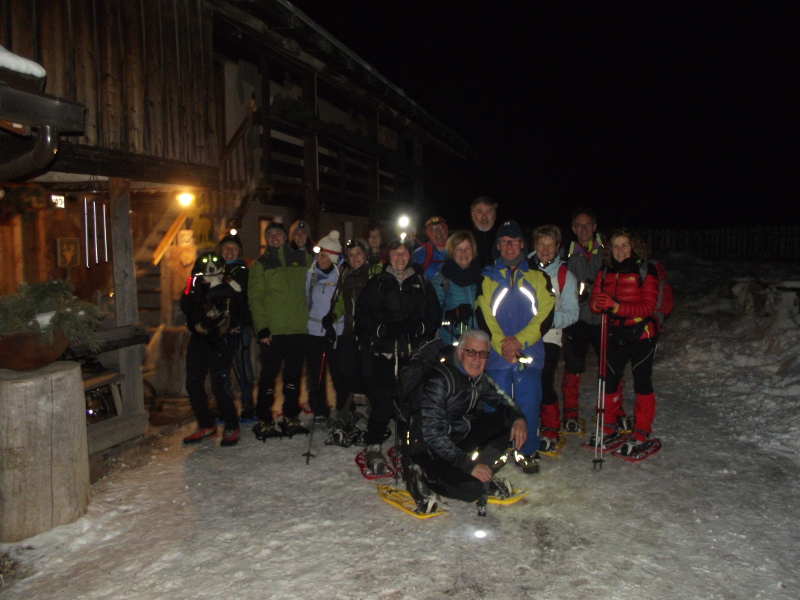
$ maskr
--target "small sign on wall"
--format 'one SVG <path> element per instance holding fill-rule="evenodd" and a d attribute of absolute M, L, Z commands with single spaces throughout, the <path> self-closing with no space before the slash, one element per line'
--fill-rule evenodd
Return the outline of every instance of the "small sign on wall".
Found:
<path fill-rule="evenodd" d="M 57 261 L 58 267 L 74 267 L 80 265 L 80 240 L 77 238 L 57 238 Z"/>

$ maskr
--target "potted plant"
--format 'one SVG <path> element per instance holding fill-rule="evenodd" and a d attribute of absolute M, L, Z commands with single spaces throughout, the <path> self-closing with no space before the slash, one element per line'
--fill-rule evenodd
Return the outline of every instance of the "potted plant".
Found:
<path fill-rule="evenodd" d="M 73 293 L 72 288 L 66 281 L 53 280 L 32 285 L 21 284 L 18 292 L 0 297 L 0 367 L 18 370 L 29 370 L 41 368 L 57 359 L 70 344 L 84 344 L 94 351 L 100 347 L 95 331 L 103 319 L 102 311 L 93 304 L 79 300 Z"/>

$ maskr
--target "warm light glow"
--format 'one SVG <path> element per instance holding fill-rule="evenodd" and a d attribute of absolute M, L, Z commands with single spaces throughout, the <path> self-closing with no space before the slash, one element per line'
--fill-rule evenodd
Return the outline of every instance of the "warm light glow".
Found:
<path fill-rule="evenodd" d="M 405 215 L 401 215 L 398 220 L 398 224 L 400 228 L 404 228 L 408 226 L 410 224 L 410 220 L 408 216 Z"/>
<path fill-rule="evenodd" d="M 182 206 L 186 207 L 192 204 L 195 198 L 193 194 L 187 193 L 183 193 L 178 195 L 178 201 Z"/>

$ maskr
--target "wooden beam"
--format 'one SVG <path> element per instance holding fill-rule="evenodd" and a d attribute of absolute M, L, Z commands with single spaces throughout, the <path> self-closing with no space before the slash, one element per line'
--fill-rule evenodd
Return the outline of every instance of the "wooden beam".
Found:
<path fill-rule="evenodd" d="M 52 96 L 12 88 L 0 82 L 0 119 L 34 127 L 48 125 L 56 129 L 60 132 L 82 133 L 84 128 L 84 109 L 83 105 L 65 100 Z"/>
<path fill-rule="evenodd" d="M 180 162 L 134 154 L 123 151 L 77 145 L 62 140 L 59 152 L 49 170 L 112 177 L 118 177 L 132 180 L 182 185 L 210 189 L 219 189 L 219 167 Z"/>

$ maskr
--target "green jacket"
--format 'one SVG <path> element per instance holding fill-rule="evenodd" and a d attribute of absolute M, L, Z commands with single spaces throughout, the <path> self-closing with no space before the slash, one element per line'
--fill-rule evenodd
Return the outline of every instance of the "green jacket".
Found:
<path fill-rule="evenodd" d="M 286 244 L 278 248 L 268 248 L 263 255 L 253 262 L 249 271 L 248 288 L 248 298 L 255 331 L 259 340 L 274 335 L 303 334 L 307 333 L 308 307 L 305 290 L 305 275 L 313 260 L 308 253 L 301 249 L 292 250 Z"/>

